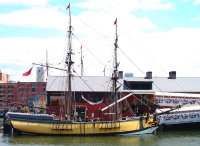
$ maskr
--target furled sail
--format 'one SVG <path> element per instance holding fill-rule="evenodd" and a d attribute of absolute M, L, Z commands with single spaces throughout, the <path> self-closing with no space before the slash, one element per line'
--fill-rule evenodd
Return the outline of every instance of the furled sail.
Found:
<path fill-rule="evenodd" d="M 83 97 L 83 96 L 82 94 L 82 99 L 89 103 L 89 104 L 94 105 L 99 104 L 103 102 L 103 98 L 102 100 L 95 103 L 88 100 Z"/>

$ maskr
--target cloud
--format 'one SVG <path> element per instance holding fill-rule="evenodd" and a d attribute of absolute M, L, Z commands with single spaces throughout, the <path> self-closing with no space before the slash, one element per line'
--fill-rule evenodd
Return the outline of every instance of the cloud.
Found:
<path fill-rule="evenodd" d="M 49 28 L 53 28 L 61 30 L 66 30 L 67 21 L 67 17 L 63 13 L 59 12 L 57 8 L 56 7 L 46 8 L 42 7 L 38 8 L 34 8 L 22 10 L 14 11 L 10 13 L 6 14 L 0 14 L 0 24 L 7 25 L 11 27 L 12 26 L 31 27 Z M 61 22 L 63 23 L 60 23 Z"/>
<path fill-rule="evenodd" d="M 190 20 L 191 22 L 195 22 L 200 21 L 200 14 L 199 16 L 195 18 L 191 18 Z"/>
<path fill-rule="evenodd" d="M 191 0 L 183 0 L 185 4 L 186 3 L 190 1 Z"/>
<path fill-rule="evenodd" d="M 200 4 L 200 0 L 194 0 L 194 4 L 197 5 L 199 5 Z"/>
<path fill-rule="evenodd" d="M 46 62 L 46 50 L 48 50 L 49 57 L 48 58 L 50 64 L 57 67 L 59 62 L 63 61 L 64 55 L 65 43 L 66 37 L 48 38 L 43 39 L 37 38 L 17 37 L 19 38 L 0 38 L 0 48 L 7 48 L 3 50 L 1 50 L 0 59 L 0 67 L 1 65 L 5 66 L 7 63 L 10 67 L 1 68 L 2 72 L 9 74 L 11 78 L 11 80 L 17 80 L 21 79 L 23 73 L 30 69 L 32 65 L 32 63 L 36 63 L 41 64 L 41 63 L 45 64 Z M 36 71 L 34 71 L 36 66 L 35 66 L 33 70 L 33 74 L 32 74 L 34 78 L 37 76 L 34 76 L 34 75 Z M 23 79 L 27 79 L 29 78 L 25 78 Z"/>
<path fill-rule="evenodd" d="M 138 35 L 138 38 L 132 37 L 138 43 L 140 47 L 136 46 L 134 47 L 135 53 L 132 51 L 130 58 L 133 58 L 134 62 L 139 66 L 144 73 L 147 71 L 153 71 L 154 75 L 159 76 L 167 76 L 169 71 L 173 71 L 173 70 L 177 71 L 177 75 L 180 77 L 186 77 L 199 76 L 198 73 L 200 70 L 200 68 L 197 67 L 200 60 L 198 56 L 200 55 L 198 49 L 200 46 L 198 43 L 198 33 L 200 33 L 200 28 L 174 28 L 167 32 L 151 33 L 146 34 L 144 33 Z M 137 76 L 141 76 L 141 72 L 138 72 L 136 68 L 134 74 Z M 142 48 L 145 51 L 141 51 Z"/>
<path fill-rule="evenodd" d="M 1 0 L 0 3 L 0 5 L 6 5 L 4 4 L 9 5 L 18 5 L 33 6 L 46 6 L 48 4 L 48 0 Z"/>
<path fill-rule="evenodd" d="M 153 10 L 167 10 L 174 9 L 175 5 L 169 2 L 162 0 L 155 0 L 137 1 L 127 0 L 126 3 L 118 0 L 114 3 L 109 1 L 94 1 L 90 0 L 85 2 L 73 4 L 75 6 L 86 8 L 83 12 L 76 15 L 72 15 L 72 20 L 73 32 L 76 39 L 73 40 L 72 47 L 76 56 L 74 58 L 75 63 L 74 67 L 80 75 L 80 46 L 83 45 L 84 69 L 86 75 L 98 75 L 103 72 L 104 65 L 109 68 L 106 71 L 106 75 L 110 75 L 112 71 L 111 64 L 113 57 L 113 46 L 115 31 L 114 21 L 117 15 L 118 21 L 119 47 L 118 54 L 118 60 L 120 63 L 119 70 L 123 70 L 125 72 L 133 72 L 135 76 L 144 76 L 145 71 L 152 71 L 154 76 L 168 76 L 168 72 L 173 70 L 177 71 L 177 76 L 199 76 L 200 69 L 198 67 L 199 58 L 200 54 L 198 50 L 200 46 L 198 42 L 198 36 L 200 33 L 200 28 L 175 28 L 165 32 L 158 32 L 144 33 L 143 29 L 154 29 L 158 27 L 147 17 L 137 17 L 131 12 L 138 9 Z M 63 37 L 45 38 L 44 39 L 27 37 L 4 38 L 0 38 L 0 48 L 5 48 L 0 55 L 0 64 L 14 64 L 1 70 L 10 73 L 12 80 L 21 80 L 22 76 L 22 73 L 26 72 L 32 65 L 32 63 L 46 63 L 46 49 L 48 49 L 49 55 L 49 63 L 54 66 L 63 68 L 66 54 L 65 50 L 68 43 L 64 35 Z M 67 30 L 68 16 L 60 11 L 59 7 L 34 7 L 30 9 L 15 11 L 5 14 L 0 14 L 0 23 L 4 25 L 27 27 L 32 28 L 30 27 L 46 28 L 44 29 L 52 28 L 60 30 Z M 56 75 L 60 75 L 62 72 L 51 69 L 49 74 Z M 35 70 L 33 70 L 33 76 L 35 79 Z M 141 69 L 143 73 L 140 72 L 137 67 Z M 22 79 L 24 80 L 30 79 L 27 77 Z M 125 52 L 126 56 L 121 52 Z M 72 13 L 73 14 L 73 9 L 71 9 Z"/>
<path fill-rule="evenodd" d="M 154 76 L 163 77 L 167 77 L 169 71 L 177 71 L 177 77 L 190 77 L 199 76 L 200 69 L 198 61 L 200 63 L 199 40 L 200 28 L 174 28 L 167 32 L 147 33 L 136 32 L 126 31 L 122 28 L 118 30 L 119 36 L 119 40 L 118 61 L 120 62 L 119 69 L 125 72 L 133 72 L 135 76 L 143 76 L 148 71 L 152 71 Z M 48 58 L 50 64 L 55 67 L 64 68 L 64 64 L 66 52 L 64 51 L 67 46 L 67 39 L 64 37 L 46 38 L 42 39 L 38 38 L 26 38 L 14 38 L 0 39 L 1 44 L 0 48 L 5 48 L 0 55 L 0 64 L 10 64 L 12 63 L 15 69 L 11 66 L 5 68 L 1 68 L 2 72 L 10 74 L 12 80 L 23 81 L 30 79 L 27 77 L 22 78 L 22 74 L 32 67 L 32 63 L 46 63 L 46 49 L 48 49 Z M 93 37 L 92 36 L 88 38 L 86 37 L 80 38 L 82 44 L 84 66 L 85 75 L 92 76 L 99 75 L 99 74 L 103 75 L 103 68 L 107 64 L 106 75 L 110 75 L 112 71 L 111 63 L 113 58 L 113 46 L 114 38 L 110 36 L 109 40 L 105 38 Z M 74 68 L 80 76 L 80 48 L 81 44 L 78 40 L 74 40 L 72 47 L 75 53 L 74 62 Z M 52 69 L 50 71 L 50 75 L 62 75 L 61 71 Z M 35 68 L 34 68 L 31 81 L 35 79 Z M 113 26 L 112 29 L 114 33 L 115 27 Z M 126 56 L 122 53 L 126 53 Z"/>
<path fill-rule="evenodd" d="M 119 0 L 114 1 L 116 2 L 104 0 L 98 1 L 92 0 L 88 0 L 84 2 L 80 2 L 73 5 L 80 7 L 81 8 L 86 8 L 92 10 L 101 10 L 112 13 L 117 11 L 124 12 L 124 11 L 129 12 L 134 11 L 139 9 L 148 10 L 165 10 L 172 9 L 176 6 L 173 3 L 169 2 L 165 2 L 165 0 L 130 0 L 126 0 L 126 2 Z"/>

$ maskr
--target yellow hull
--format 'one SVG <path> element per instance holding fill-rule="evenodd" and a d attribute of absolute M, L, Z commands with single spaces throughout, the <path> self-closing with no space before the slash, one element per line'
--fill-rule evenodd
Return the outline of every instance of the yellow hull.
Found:
<path fill-rule="evenodd" d="M 148 129 L 154 127 L 149 123 L 153 120 L 152 118 L 140 120 L 139 118 L 134 118 L 124 121 L 110 122 L 112 121 L 106 122 L 81 122 L 61 121 L 57 121 L 53 120 L 53 121 L 44 122 L 41 120 L 36 121 L 32 120 L 21 120 L 11 119 L 11 122 L 14 128 L 18 129 L 19 131 L 27 133 L 41 134 L 50 135 L 109 135 L 124 134 L 137 132 Z"/>

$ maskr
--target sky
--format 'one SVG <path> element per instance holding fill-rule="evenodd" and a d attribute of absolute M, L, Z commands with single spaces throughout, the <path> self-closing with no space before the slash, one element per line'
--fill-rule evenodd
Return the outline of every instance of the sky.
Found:
<path fill-rule="evenodd" d="M 200 0 L 108 0 L 29 0 L 0 0 L 0 68 L 1 72 L 10 75 L 10 79 L 14 81 L 36 81 L 36 69 L 40 65 L 33 65 L 33 63 L 42 64 L 46 64 L 47 61 L 50 66 L 61 68 L 65 68 L 65 64 L 66 50 L 68 42 L 69 10 L 65 8 L 70 4 L 71 17 L 73 36 L 72 44 L 74 65 L 73 67 L 77 75 L 81 75 L 81 58 L 81 49 L 83 57 L 84 76 L 103 76 L 105 67 L 105 75 L 110 76 L 112 72 L 112 64 L 116 26 L 113 22 L 117 19 L 118 48 L 117 55 L 117 60 L 119 63 L 119 70 L 125 73 L 133 73 L 133 77 L 145 77 L 147 71 L 152 71 L 152 77 L 168 77 L 170 71 L 176 71 L 177 77 L 200 77 Z M 48 75 L 64 75 L 63 71 L 50 69 Z M 28 71 L 33 66 L 32 72 L 30 76 L 22 76 L 22 74 Z"/>

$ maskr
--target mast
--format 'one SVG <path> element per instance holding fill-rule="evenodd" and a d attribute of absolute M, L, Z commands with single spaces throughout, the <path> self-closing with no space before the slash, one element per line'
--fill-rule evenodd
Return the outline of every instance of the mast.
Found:
<path fill-rule="evenodd" d="M 114 23 L 115 26 L 116 24 L 116 33 L 115 37 L 114 50 L 114 69 L 112 77 L 113 83 L 113 90 L 114 96 L 115 108 L 114 106 L 115 110 L 114 108 L 115 112 L 115 120 L 119 119 L 118 118 L 118 111 L 117 113 L 118 109 L 118 105 L 117 101 L 118 99 L 117 92 L 117 88 L 118 72 L 118 67 L 119 63 L 117 63 L 117 54 L 118 42 L 117 27 L 117 17 Z"/>
<path fill-rule="evenodd" d="M 68 38 L 68 42 L 67 55 L 65 63 L 66 63 L 68 72 L 68 78 L 67 82 L 68 88 L 68 93 L 69 94 L 65 95 L 65 100 L 67 107 L 67 114 L 71 120 L 72 118 L 72 97 L 71 80 L 72 76 L 71 67 L 74 62 L 72 60 L 72 48 L 71 44 L 72 40 L 72 33 L 71 18 L 70 5 L 70 3 L 66 9 L 69 9 L 69 25 Z M 66 108 L 64 108 L 65 113 L 66 112 Z"/>

